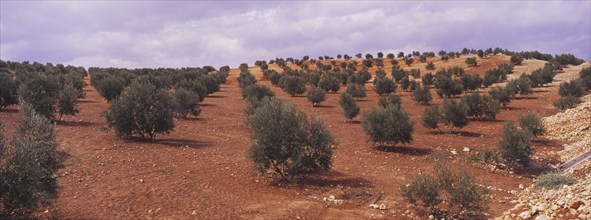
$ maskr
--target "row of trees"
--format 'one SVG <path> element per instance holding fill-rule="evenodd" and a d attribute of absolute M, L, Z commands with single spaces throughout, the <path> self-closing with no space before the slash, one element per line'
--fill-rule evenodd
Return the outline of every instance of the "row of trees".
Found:
<path fill-rule="evenodd" d="M 582 69 L 579 73 L 579 78 L 571 81 L 561 83 L 558 92 L 561 98 L 553 103 L 556 108 L 563 110 L 575 107 L 575 106 L 581 102 L 580 97 L 587 93 L 591 88 L 591 67 L 587 67 Z"/>
<path fill-rule="evenodd" d="M 94 68 L 90 71 L 91 83 L 97 90 L 111 105 L 103 114 L 109 126 L 115 129 L 117 136 L 124 138 L 139 136 L 144 140 L 149 137 L 154 142 L 157 134 L 171 132 L 175 126 L 173 117 L 186 118 L 189 113 L 198 116 L 201 112 L 199 105 L 207 95 L 220 91 L 220 84 L 224 83 L 229 73 L 229 68 L 223 68 L 218 72 L 211 68 L 157 69 L 137 69 L 133 70 L 121 69 L 104 69 Z"/>
<path fill-rule="evenodd" d="M 77 104 L 77 99 L 85 96 L 83 89 L 86 84 L 83 79 L 86 75 L 86 71 L 82 68 L 60 65 L 54 66 L 50 64 L 43 65 L 38 63 L 31 64 L 25 63 L 10 63 L 0 69 L 0 110 L 12 105 L 20 104 L 18 102 L 27 102 L 35 112 L 47 118 L 53 120 L 61 120 L 63 115 L 73 115 L 78 113 Z"/>

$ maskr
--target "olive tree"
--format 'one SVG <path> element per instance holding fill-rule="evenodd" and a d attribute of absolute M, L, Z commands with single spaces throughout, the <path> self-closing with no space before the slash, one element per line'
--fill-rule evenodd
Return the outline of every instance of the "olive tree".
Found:
<path fill-rule="evenodd" d="M 312 88 L 313 89 L 308 90 L 308 99 L 312 104 L 314 107 L 317 106 L 326 99 L 326 91 L 320 88 L 316 87 Z"/>
<path fill-rule="evenodd" d="M 524 116 L 520 115 L 518 121 L 519 122 L 519 126 L 524 130 L 529 131 L 532 135 L 537 136 L 542 135 L 545 131 L 545 129 L 541 119 L 537 114 L 533 113 L 529 113 L 525 115 Z"/>
<path fill-rule="evenodd" d="M 16 80 L 13 80 L 9 74 L 4 72 L 0 72 L 0 110 L 8 106 L 18 104 L 18 85 Z"/>
<path fill-rule="evenodd" d="M 364 114 L 363 126 L 365 133 L 369 136 L 369 140 L 382 146 L 385 144 L 390 144 L 395 145 L 399 143 L 410 143 L 413 139 L 412 134 L 414 130 L 414 124 L 410 119 L 407 112 L 399 105 L 389 105 L 385 108 L 375 108 Z"/>
<path fill-rule="evenodd" d="M 285 180 L 292 180 L 299 175 L 331 169 L 333 151 L 331 147 L 336 143 L 332 135 L 321 120 L 314 118 L 308 119 L 304 112 L 298 109 L 292 104 L 287 103 L 275 98 L 271 98 L 270 100 L 255 110 L 253 114 L 248 118 L 249 124 L 251 128 L 251 135 L 253 142 L 249 150 L 249 157 L 254 163 L 254 167 L 262 174 L 269 172 L 269 171 L 280 176 Z"/>
<path fill-rule="evenodd" d="M 170 133 L 175 126 L 173 118 L 175 105 L 173 97 L 162 89 L 158 89 L 149 82 L 138 81 L 134 81 L 129 87 L 127 91 L 118 98 L 113 101 L 111 106 L 103 113 L 109 126 L 115 129 L 117 136 L 122 137 L 129 137 L 137 134 L 145 140 L 147 135 L 154 142 L 157 134 L 162 133 Z"/>
<path fill-rule="evenodd" d="M 432 99 L 430 91 L 430 87 L 428 85 L 425 85 L 421 86 L 416 86 L 416 87 L 413 91 L 412 95 L 416 102 L 423 104 L 428 104 Z"/>
<path fill-rule="evenodd" d="M 449 100 L 445 99 L 443 103 L 443 121 L 445 124 L 450 126 L 448 133 L 451 133 L 452 127 L 462 128 L 468 124 L 467 111 L 467 107 L 463 103 L 459 103 L 454 100 Z"/>
<path fill-rule="evenodd" d="M 340 106 L 342 107 L 345 118 L 345 122 L 352 119 L 359 114 L 360 108 L 357 103 L 349 93 L 342 93 L 340 97 L 339 102 Z"/>
<path fill-rule="evenodd" d="M 396 85 L 393 80 L 385 77 L 378 77 L 374 82 L 374 88 L 377 94 L 382 95 L 387 95 L 395 92 L 396 86 Z"/>
<path fill-rule="evenodd" d="M 31 218 L 31 214 L 41 206 L 50 204 L 57 198 L 59 186 L 57 179 L 57 171 L 64 166 L 64 161 L 67 156 L 66 152 L 57 149 L 56 134 L 55 128 L 51 124 L 50 120 L 36 113 L 28 103 L 22 103 L 20 124 L 15 133 L 12 140 L 8 143 L 4 142 L 2 125 L 0 122 L 0 181 L 0 203 L 3 209 L 0 213 L 0 218 L 7 219 L 26 219 Z"/>
<path fill-rule="evenodd" d="M 465 59 L 465 63 L 469 66 L 474 67 L 478 65 L 476 57 L 470 57 Z"/>
<path fill-rule="evenodd" d="M 306 86 L 305 88 L 306 81 L 302 78 L 297 76 L 285 75 L 279 81 L 279 87 L 285 92 L 293 96 L 305 93 L 306 91 Z"/>
<path fill-rule="evenodd" d="M 40 73 L 31 75 L 21 84 L 18 91 L 18 95 L 22 102 L 29 104 L 30 106 L 36 113 L 49 119 L 53 119 L 54 114 L 56 111 L 56 102 L 58 98 L 58 95 L 60 88 L 59 82 L 54 78 Z"/>
<path fill-rule="evenodd" d="M 380 97 L 378 101 L 378 105 L 383 108 L 385 108 L 389 105 L 401 105 L 401 99 L 400 97 L 396 95 L 391 94 L 389 95 Z"/>
<path fill-rule="evenodd" d="M 200 100 L 199 95 L 193 92 L 183 88 L 179 88 L 173 93 L 176 108 L 175 111 L 178 117 L 186 118 L 187 114 L 190 113 L 194 115 L 194 116 L 198 116 L 201 112 L 199 105 Z"/>
<path fill-rule="evenodd" d="M 525 166 L 529 165 L 531 160 L 530 156 L 534 153 L 534 151 L 529 142 L 531 137 L 530 133 L 526 131 L 518 129 L 514 126 L 512 121 L 507 121 L 503 128 L 503 133 L 501 139 L 499 143 L 499 151 L 502 157 L 508 164 L 508 168 L 512 168 L 515 164 L 519 164 Z"/>
<path fill-rule="evenodd" d="M 425 108 L 425 109 L 421 118 L 422 118 L 422 123 L 424 127 L 432 129 L 437 129 L 441 131 L 439 128 L 439 124 L 443 119 L 442 113 L 440 111 L 438 106 L 437 105 L 433 105 L 433 106 Z"/>

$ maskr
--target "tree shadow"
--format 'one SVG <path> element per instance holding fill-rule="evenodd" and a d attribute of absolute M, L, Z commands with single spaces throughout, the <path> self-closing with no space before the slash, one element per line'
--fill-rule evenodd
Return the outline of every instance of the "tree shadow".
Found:
<path fill-rule="evenodd" d="M 396 153 L 407 155 L 418 156 L 422 156 L 431 154 L 432 149 L 426 149 L 409 147 L 405 146 L 388 146 L 380 145 L 382 146 L 377 146 L 376 149 L 383 152 Z"/>
<path fill-rule="evenodd" d="M 1 109 L 0 112 L 7 113 L 17 113 L 19 112 L 18 108 L 4 108 L 6 109 Z"/>
<path fill-rule="evenodd" d="M 562 146 L 560 142 L 556 140 L 544 139 L 532 139 L 531 141 L 535 146 L 548 147 L 560 147 Z"/>
<path fill-rule="evenodd" d="M 186 118 L 179 118 L 179 120 L 191 121 L 196 122 L 204 122 L 208 120 L 204 118 L 194 117 L 188 117 Z"/>
<path fill-rule="evenodd" d="M 207 103 L 200 103 L 199 106 L 202 107 L 206 107 L 217 106 L 215 104 Z"/>
<path fill-rule="evenodd" d="M 456 131 L 452 130 L 451 132 L 441 131 L 431 131 L 427 133 L 440 135 L 444 134 L 455 135 L 459 136 L 472 137 L 480 137 L 481 135 L 482 134 L 478 132 L 460 131 Z"/>
<path fill-rule="evenodd" d="M 315 106 L 315 108 L 335 108 L 335 106 L 326 105 L 322 105 L 318 104 L 320 105 Z"/>
<path fill-rule="evenodd" d="M 361 124 L 362 122 L 362 120 L 348 120 L 344 123 L 349 124 Z"/>
<path fill-rule="evenodd" d="M 81 121 L 65 121 L 61 120 L 63 121 L 56 121 L 56 124 L 61 126 L 74 127 L 87 127 L 92 126 L 97 124 L 93 122 Z"/>
<path fill-rule="evenodd" d="M 504 107 L 500 107 L 506 110 L 523 110 L 526 108 L 514 107 L 510 106 L 506 106 Z"/>
<path fill-rule="evenodd" d="M 555 167 L 550 164 L 555 164 L 559 162 L 560 161 L 554 160 L 544 160 L 542 161 L 532 161 L 527 167 L 523 167 L 516 169 L 514 169 L 515 174 L 519 175 L 523 177 L 528 177 L 532 178 L 544 173 L 550 172 L 556 170 L 556 167 Z"/>
<path fill-rule="evenodd" d="M 209 98 L 224 98 L 227 96 L 215 95 L 210 95 L 205 97 Z"/>
<path fill-rule="evenodd" d="M 77 101 L 80 103 L 96 103 L 99 101 L 93 100 L 89 100 L 81 99 Z"/>
<path fill-rule="evenodd" d="M 492 123 L 501 122 L 505 122 L 505 120 L 496 119 L 492 119 L 478 118 L 472 118 L 468 119 L 471 121 L 484 122 L 484 123 L 488 122 Z"/>
<path fill-rule="evenodd" d="M 353 188 L 368 187 L 373 187 L 372 183 L 364 178 L 356 177 L 350 177 L 340 172 L 336 171 L 327 171 L 313 174 L 303 175 L 294 180 L 290 182 L 286 181 L 282 179 L 276 179 L 269 183 L 273 186 L 280 187 L 285 185 L 290 186 L 301 188 L 307 187 L 328 188 L 332 188 L 338 185 L 341 186 Z"/>
<path fill-rule="evenodd" d="M 206 142 L 193 140 L 187 139 L 156 139 L 155 143 L 158 144 L 166 145 L 172 147 L 180 147 L 197 148 L 201 148 L 207 146 L 211 146 L 212 142 Z"/>
<path fill-rule="evenodd" d="M 517 100 L 532 100 L 537 99 L 537 97 L 529 96 L 521 96 L 514 98 Z"/>

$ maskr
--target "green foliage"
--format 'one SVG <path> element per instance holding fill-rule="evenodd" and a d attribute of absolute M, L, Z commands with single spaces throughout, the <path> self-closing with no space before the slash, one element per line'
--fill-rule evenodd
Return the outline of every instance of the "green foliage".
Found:
<path fill-rule="evenodd" d="M 357 73 L 357 77 L 355 81 L 353 82 L 361 85 L 363 85 L 369 81 L 372 78 L 371 75 L 366 68 L 364 68 Z"/>
<path fill-rule="evenodd" d="M 511 99 L 513 94 L 508 87 L 498 87 L 498 86 L 489 90 L 489 95 L 494 99 L 498 100 L 503 106 L 507 106 L 511 101 Z"/>
<path fill-rule="evenodd" d="M 467 112 L 467 108 L 463 103 L 459 103 L 452 99 L 453 100 L 446 100 L 448 99 L 444 100 L 442 109 L 443 113 L 443 122 L 447 125 L 451 125 L 449 130 L 451 133 L 451 126 L 455 127 L 460 128 L 460 129 L 468 124 Z"/>
<path fill-rule="evenodd" d="M 318 87 L 326 91 L 327 92 L 331 91 L 334 93 L 338 92 L 338 91 L 340 88 L 340 80 L 336 77 L 331 74 L 324 74 L 324 76 L 319 80 Z"/>
<path fill-rule="evenodd" d="M 208 91 L 207 87 L 203 84 L 201 80 L 197 79 L 190 80 L 184 79 L 183 79 L 175 85 L 175 89 L 179 90 L 180 89 L 184 89 L 192 92 L 198 96 L 200 102 L 204 101 L 205 97 L 208 95 Z"/>
<path fill-rule="evenodd" d="M 550 189 L 555 189 L 559 187 L 561 187 L 565 185 L 572 185 L 576 183 L 576 179 L 559 172 L 551 172 L 538 176 L 535 182 L 536 186 L 545 188 Z"/>
<path fill-rule="evenodd" d="M 331 146 L 336 142 L 322 121 L 315 118 L 309 120 L 305 113 L 297 109 L 293 104 L 289 104 L 275 98 L 271 99 L 255 110 L 254 112 L 248 119 L 252 132 L 253 145 L 249 148 L 249 157 L 254 163 L 254 167 L 262 174 L 270 171 L 281 176 L 284 180 L 291 180 L 295 177 L 301 174 L 321 171 L 330 169 L 333 152 Z"/>
<path fill-rule="evenodd" d="M 516 88 L 517 94 L 519 94 L 523 96 L 526 96 L 533 93 L 533 90 L 526 74 L 522 74 L 518 79 L 512 80 L 508 82 L 508 85 L 510 85 Z"/>
<path fill-rule="evenodd" d="M 584 60 L 578 58 L 571 54 L 562 54 L 557 56 L 553 59 L 555 60 L 561 64 L 564 65 L 569 65 L 567 64 L 575 65 L 579 65 L 585 62 Z"/>
<path fill-rule="evenodd" d="M 279 87 L 285 92 L 293 96 L 302 94 L 306 92 L 306 88 L 305 85 L 306 83 L 304 79 L 298 76 L 284 75 L 279 81 Z"/>
<path fill-rule="evenodd" d="M 503 134 L 499 143 L 499 151 L 501 156 L 508 164 L 508 168 L 512 168 L 515 164 L 519 164 L 525 166 L 529 165 L 530 161 L 531 161 L 530 157 L 534 152 L 533 148 L 530 145 L 530 133 L 526 131 L 517 129 L 514 125 L 512 121 L 507 121 L 504 126 L 503 130 Z"/>
<path fill-rule="evenodd" d="M 240 72 L 239 77 L 237 80 L 239 83 L 240 88 L 243 89 L 252 84 L 256 83 L 257 80 L 254 77 L 248 70 L 248 66 L 246 65 L 243 66 L 241 63 L 241 74 Z"/>
<path fill-rule="evenodd" d="M 410 86 L 410 82 L 411 82 L 408 76 L 406 74 L 400 81 L 401 89 L 402 87 L 403 91 L 408 91 Z"/>
<path fill-rule="evenodd" d="M 483 81 L 479 74 L 463 74 L 460 79 L 463 85 L 464 89 L 470 90 L 472 91 L 477 90 L 481 86 Z"/>
<path fill-rule="evenodd" d="M 520 54 L 512 54 L 510 58 L 510 62 L 514 65 L 522 65 L 522 63 L 524 59 Z"/>
<path fill-rule="evenodd" d="M 353 97 L 358 98 L 367 97 L 364 86 L 362 84 L 352 83 L 350 84 L 348 84 L 347 88 L 346 93 L 350 94 Z"/>
<path fill-rule="evenodd" d="M 273 91 L 269 88 L 265 86 L 256 84 L 254 84 L 247 86 L 243 91 L 243 98 L 250 100 L 254 98 L 254 99 L 259 100 L 263 99 L 265 97 L 274 97 L 275 95 Z"/>
<path fill-rule="evenodd" d="M 440 194 L 442 193 L 442 189 L 437 179 L 430 175 L 415 175 L 413 181 L 406 185 L 401 188 L 402 195 L 405 200 L 411 204 L 416 205 L 420 205 L 424 207 L 429 208 L 430 212 L 433 212 L 436 206 L 442 202 Z"/>
<path fill-rule="evenodd" d="M 537 114 L 533 113 L 529 113 L 524 116 L 520 115 L 518 120 L 520 127 L 524 130 L 529 131 L 532 135 L 537 136 L 542 135 L 545 131 L 545 129 L 540 117 Z"/>
<path fill-rule="evenodd" d="M 437 77 L 437 79 L 434 84 L 437 89 L 436 92 L 440 97 L 444 96 L 448 98 L 461 94 L 463 90 L 462 85 L 462 83 L 458 80 L 454 80 L 453 81 L 451 77 Z"/>
<path fill-rule="evenodd" d="M 492 85 L 493 84 L 498 82 L 498 76 L 495 75 L 489 72 L 486 72 L 483 79 L 482 84 L 484 87 L 488 87 Z"/>
<path fill-rule="evenodd" d="M 392 77 L 396 82 L 400 82 L 405 76 L 407 76 L 406 72 L 397 66 L 396 66 L 392 68 L 392 72 L 391 73 Z"/>
<path fill-rule="evenodd" d="M 486 198 L 490 193 L 490 191 L 480 186 L 475 180 L 474 176 L 466 170 L 462 170 L 455 172 L 452 171 L 446 166 L 439 165 L 435 167 L 435 176 L 424 174 L 415 175 L 413 181 L 400 188 L 404 200 L 414 205 L 420 205 L 429 209 L 429 213 L 441 213 L 435 207 L 444 202 L 448 204 L 449 212 L 456 211 L 456 214 L 465 215 L 465 212 L 480 212 L 488 210 Z"/>
<path fill-rule="evenodd" d="M 178 117 L 186 118 L 187 114 L 190 113 L 194 115 L 194 116 L 198 116 L 201 112 L 199 105 L 200 98 L 197 94 L 191 91 L 182 88 L 178 88 L 173 94 L 176 108 L 175 111 Z"/>
<path fill-rule="evenodd" d="M 365 132 L 369 137 L 369 140 L 380 145 L 389 144 L 395 145 L 399 143 L 409 143 L 413 140 L 412 135 L 414 128 L 414 124 L 410 119 L 407 112 L 399 105 L 389 105 L 385 108 L 375 109 L 371 110 L 364 115 L 363 127 Z"/>
<path fill-rule="evenodd" d="M 116 76 L 106 76 L 105 78 L 98 80 L 94 81 L 96 82 L 94 86 L 101 96 L 107 100 L 109 102 L 110 102 L 115 99 L 122 93 L 125 88 L 126 84 L 126 80 L 124 78 Z"/>
<path fill-rule="evenodd" d="M 56 132 L 49 119 L 37 114 L 28 104 L 23 103 L 21 109 L 22 115 L 20 121 L 20 125 L 8 147 L 4 142 L 2 136 L 2 126 L 0 123 L 0 180 L 0 201 L 4 213 L 0 213 L 0 217 L 5 218 L 14 218 L 18 219 L 31 218 L 30 215 L 42 205 L 48 205 L 52 203 L 58 195 L 58 190 L 57 171 L 64 166 L 63 162 L 68 155 L 64 152 L 57 149 Z M 3 145 L 11 150 L 2 152 Z"/>
<path fill-rule="evenodd" d="M 433 83 L 434 77 L 432 73 L 428 73 L 423 76 L 421 80 L 423 85 L 433 85 Z"/>
<path fill-rule="evenodd" d="M 359 114 L 360 108 L 357 103 L 349 93 L 342 93 L 339 100 L 339 103 L 343 110 L 344 115 L 347 120 L 353 119 L 353 118 Z"/>
<path fill-rule="evenodd" d="M 435 66 L 433 62 L 429 62 L 428 64 L 427 62 L 426 69 L 429 70 L 435 70 L 436 67 Z"/>
<path fill-rule="evenodd" d="M 412 95 L 416 102 L 423 104 L 428 104 L 432 99 L 430 91 L 430 87 L 427 85 L 423 85 L 425 86 L 416 86 L 416 87 L 413 91 Z"/>
<path fill-rule="evenodd" d="M 23 83 L 19 88 L 18 95 L 22 101 L 30 105 L 30 106 L 36 113 L 49 119 L 53 119 L 53 115 L 56 110 L 55 104 L 58 98 L 59 90 L 61 89 L 59 84 L 55 78 L 47 76 L 43 74 L 33 74 L 26 80 Z"/>
<path fill-rule="evenodd" d="M 387 95 L 395 92 L 396 86 L 396 85 L 393 80 L 390 79 L 385 77 L 378 77 L 374 82 L 374 88 L 377 94 L 382 95 Z"/>
<path fill-rule="evenodd" d="M 119 137 L 129 137 L 135 135 L 140 135 L 144 140 L 147 134 L 153 142 L 157 133 L 170 133 L 174 127 L 173 115 L 175 106 L 174 99 L 165 90 L 155 88 L 157 87 L 147 82 L 135 81 L 129 86 L 128 90 L 117 99 L 113 101 L 111 106 L 103 113 L 109 126 L 114 128 Z"/>
<path fill-rule="evenodd" d="M 466 106 L 467 110 L 467 116 L 472 117 L 491 120 L 495 119 L 497 114 L 499 110 L 499 102 L 491 97 L 486 95 L 482 96 L 478 93 L 467 93 L 462 99 L 460 103 Z"/>
<path fill-rule="evenodd" d="M 441 120 L 442 122 L 443 117 L 437 105 L 433 105 L 433 106 L 425 108 L 425 109 L 421 118 L 422 119 L 422 123 L 424 127 L 432 129 L 439 129 L 438 125 Z"/>
<path fill-rule="evenodd" d="M 559 89 L 559 94 L 561 97 L 565 97 L 570 95 L 572 96 L 579 97 L 583 96 L 585 91 L 581 84 L 580 80 L 574 80 L 566 82 L 560 84 Z"/>
<path fill-rule="evenodd" d="M 13 80 L 9 74 L 4 72 L 0 72 L 0 110 L 8 106 L 18 104 L 18 84 L 16 80 Z"/>
<path fill-rule="evenodd" d="M 401 105 L 401 99 L 400 97 L 396 95 L 391 94 L 389 95 L 380 97 L 378 101 L 379 106 L 383 108 L 385 108 L 389 105 Z"/>
<path fill-rule="evenodd" d="M 476 57 L 468 57 L 470 58 L 466 58 L 465 63 L 469 66 L 474 67 L 478 65 Z"/>
<path fill-rule="evenodd" d="M 586 67 L 581 70 L 579 74 L 580 81 L 583 88 L 588 91 L 589 90 L 591 90 L 591 67 Z"/>
<path fill-rule="evenodd" d="M 62 116 L 65 115 L 74 115 L 79 112 L 76 105 L 77 105 L 77 99 L 80 95 L 80 91 L 70 84 L 66 84 L 59 92 L 58 95 L 57 104 L 59 115 L 59 119 L 57 120 L 61 120 Z"/>
<path fill-rule="evenodd" d="M 419 69 L 411 69 L 410 71 L 410 75 L 414 78 L 412 79 L 419 79 L 421 74 Z"/>
<path fill-rule="evenodd" d="M 553 103 L 553 105 L 557 108 L 561 110 L 564 110 L 576 107 L 577 104 L 581 103 L 581 99 L 578 97 L 572 95 L 568 95 L 563 97 L 562 97 Z"/>
<path fill-rule="evenodd" d="M 405 58 L 404 60 L 406 65 L 409 67 L 411 66 L 411 65 L 414 61 L 414 59 L 412 58 Z"/>
<path fill-rule="evenodd" d="M 308 91 L 308 100 L 313 104 L 311 105 L 316 106 L 322 102 L 326 99 L 326 91 L 320 88 L 316 87 L 314 87 Z"/>

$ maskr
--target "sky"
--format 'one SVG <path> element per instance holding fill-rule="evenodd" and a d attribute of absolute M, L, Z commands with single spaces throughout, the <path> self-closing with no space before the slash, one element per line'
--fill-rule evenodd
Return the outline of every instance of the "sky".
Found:
<path fill-rule="evenodd" d="M 339 54 L 391 53 L 418 51 L 459 51 L 463 48 L 485 49 L 491 47 L 500 47 L 515 51 L 532 50 L 553 54 L 569 53 L 586 60 L 591 60 L 591 1 L 346 1 L 289 1 L 285 2 L 273 1 L 65 1 L 2 1 L 0 3 L 0 60 L 60 63 L 88 67 L 123 67 L 132 68 L 221 66 L 228 65 L 235 67 L 242 63 L 252 64 L 257 60 L 266 60 L 291 57 L 300 58 L 307 55 L 313 58 L 326 55 L 335 57 Z"/>

